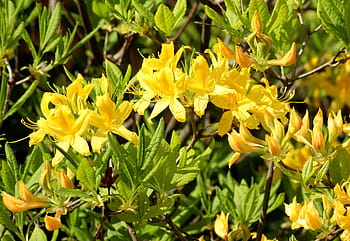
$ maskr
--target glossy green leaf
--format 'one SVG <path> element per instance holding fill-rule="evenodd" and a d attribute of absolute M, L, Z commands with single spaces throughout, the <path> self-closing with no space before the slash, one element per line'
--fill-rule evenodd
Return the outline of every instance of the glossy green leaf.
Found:
<path fill-rule="evenodd" d="M 268 34 L 283 24 L 288 18 L 287 18 L 289 11 L 288 6 L 286 2 L 286 0 L 278 0 L 276 3 L 270 18 L 269 19 L 266 25 L 266 31 Z"/>
<path fill-rule="evenodd" d="M 96 178 L 95 176 L 95 172 L 94 169 L 90 163 L 85 158 L 83 159 L 82 159 L 77 170 L 77 179 L 89 189 L 94 191 Z"/>
<path fill-rule="evenodd" d="M 15 194 L 15 189 L 16 183 L 14 174 L 6 161 L 2 161 L 1 175 L 2 181 L 4 185 L 5 189 L 5 191 L 13 195 Z"/>
<path fill-rule="evenodd" d="M 154 19 L 157 27 L 159 29 L 163 32 L 168 36 L 171 36 L 173 29 L 174 29 L 176 20 L 172 12 L 168 7 L 163 4 L 161 4 L 158 8 L 157 13 L 156 11 Z"/>
<path fill-rule="evenodd" d="M 318 2 L 317 9 L 317 13 L 321 21 L 324 30 L 328 33 L 339 39 L 341 42 L 347 46 L 349 42 L 347 36 L 347 31 L 344 27 L 345 22 L 344 17 L 344 7 L 343 2 L 336 0 L 319 0 Z"/>
<path fill-rule="evenodd" d="M 175 18 L 175 24 L 173 25 L 177 26 L 177 25 L 181 20 L 184 16 L 186 12 L 187 8 L 187 1 L 185 0 L 177 0 L 173 10 L 173 14 Z"/>
<path fill-rule="evenodd" d="M 305 185 L 309 179 L 314 173 L 315 171 L 313 167 L 313 159 L 311 158 L 309 158 L 307 162 L 304 164 L 302 172 L 302 180 Z"/>
<path fill-rule="evenodd" d="M 14 176 L 15 180 L 13 180 L 17 183 L 19 180 L 19 169 L 15 154 L 13 150 L 8 142 L 6 142 L 5 145 L 5 149 L 6 159 L 9 167 Z"/>

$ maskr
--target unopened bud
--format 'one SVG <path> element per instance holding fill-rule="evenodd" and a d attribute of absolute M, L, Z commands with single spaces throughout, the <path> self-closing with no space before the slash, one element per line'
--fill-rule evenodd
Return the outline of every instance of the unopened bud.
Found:
<path fill-rule="evenodd" d="M 252 18 L 251 25 L 252 31 L 258 33 L 262 33 L 263 31 L 263 27 L 259 14 L 257 10 L 256 9 Z"/>
<path fill-rule="evenodd" d="M 271 155 L 276 156 L 280 154 L 281 152 L 281 147 L 279 143 L 278 143 L 276 139 L 268 135 L 267 136 L 266 134 L 265 139 L 268 144 L 268 148 Z"/>
<path fill-rule="evenodd" d="M 293 107 L 290 113 L 290 118 L 288 128 L 288 132 L 290 136 L 293 136 L 301 127 L 303 123 L 300 117 L 296 112 L 294 108 Z"/>
<path fill-rule="evenodd" d="M 30 209 L 41 208 L 48 206 L 48 203 L 34 202 L 26 202 L 8 194 L 4 192 L 1 194 L 3 198 L 3 202 L 7 209 L 8 209 L 13 212 L 19 213 Z"/>
<path fill-rule="evenodd" d="M 248 55 L 244 54 L 240 47 L 236 45 L 236 60 L 239 65 L 244 68 L 248 68 L 252 63 L 253 62 L 251 58 Z"/>
<path fill-rule="evenodd" d="M 19 194 L 22 199 L 27 202 L 41 202 L 45 203 L 50 201 L 46 198 L 38 197 L 34 195 L 28 190 L 26 186 L 22 180 L 21 179 L 18 183 L 18 188 Z"/>
<path fill-rule="evenodd" d="M 51 179 L 51 167 L 49 162 L 47 161 L 46 161 L 43 168 L 42 168 L 39 180 L 40 187 L 41 186 L 45 192 L 51 193 L 52 192 Z"/>
<path fill-rule="evenodd" d="M 74 185 L 67 175 L 66 174 L 64 170 L 62 169 L 61 168 L 59 177 L 60 185 L 63 187 L 69 189 L 74 189 Z"/>
<path fill-rule="evenodd" d="M 217 39 L 218 42 L 214 47 L 216 51 L 215 52 L 220 54 L 226 58 L 227 59 L 231 60 L 236 58 L 236 56 L 235 52 L 226 45 L 223 41 L 218 38 Z"/>
<path fill-rule="evenodd" d="M 295 62 L 296 56 L 296 45 L 294 41 L 293 43 L 290 50 L 288 51 L 286 55 L 279 59 L 268 60 L 268 64 L 271 65 L 288 66 L 293 64 Z"/>

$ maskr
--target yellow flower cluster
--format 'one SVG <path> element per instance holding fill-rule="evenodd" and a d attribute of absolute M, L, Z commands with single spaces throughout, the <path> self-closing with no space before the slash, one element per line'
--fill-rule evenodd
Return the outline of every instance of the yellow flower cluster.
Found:
<path fill-rule="evenodd" d="M 102 76 L 99 83 L 84 84 L 83 76 L 79 75 L 77 79 L 70 84 L 65 90 L 65 94 L 45 92 L 41 101 L 41 109 L 43 116 L 35 123 L 23 123 L 28 127 L 37 130 L 29 135 L 30 139 L 29 144 L 34 145 L 42 142 L 46 135 L 50 136 L 57 145 L 59 147 L 66 152 L 71 147 L 79 153 L 86 156 L 92 154 L 87 140 L 89 138 L 93 152 L 99 152 L 102 145 L 106 140 L 108 132 L 112 132 L 121 136 L 133 143 L 137 145 L 138 139 L 136 133 L 130 131 L 123 126 L 123 123 L 130 114 L 132 110 L 132 103 L 124 101 L 117 108 L 111 97 L 108 80 L 106 77 Z M 90 104 L 87 100 L 94 87 L 102 89 L 102 95 L 97 96 L 95 101 Z M 62 153 L 57 151 L 52 161 L 54 167 L 64 158 Z"/>
<path fill-rule="evenodd" d="M 230 129 L 234 120 L 244 124 L 248 128 L 257 128 L 266 110 L 274 117 L 286 122 L 285 114 L 290 110 L 288 104 L 278 100 L 276 85 L 271 87 L 266 79 L 262 79 L 262 83 L 258 84 L 254 84 L 250 77 L 249 68 L 233 68 L 230 61 L 235 58 L 235 53 L 219 39 L 218 42 L 213 48 L 213 52 L 209 49 L 205 51 L 209 58 L 207 60 L 203 55 L 199 55 L 193 59 L 187 72 L 178 67 L 178 63 L 182 55 L 186 48 L 182 47 L 174 53 L 174 43 L 163 44 L 159 58 L 151 57 L 144 60 L 140 71 L 137 76 L 141 87 L 141 98 L 135 103 L 134 108 L 139 114 L 143 115 L 145 111 L 149 106 L 152 101 L 156 102 L 150 116 L 150 121 L 168 107 L 176 119 L 181 122 L 186 121 L 186 111 L 185 107 L 193 106 L 194 112 L 199 116 L 203 116 L 207 107 L 209 101 L 219 108 L 223 109 L 223 114 L 220 120 L 218 128 L 218 132 L 221 136 L 227 133 Z"/>
<path fill-rule="evenodd" d="M 334 200 L 330 200 L 324 195 L 321 196 L 323 209 L 322 216 L 316 208 L 313 201 L 307 201 L 302 205 L 297 202 L 295 196 L 291 204 L 285 204 L 285 212 L 289 217 L 292 222 L 292 229 L 296 229 L 301 227 L 305 229 L 315 230 L 322 231 L 317 237 L 321 239 L 328 236 L 330 232 L 334 231 L 336 225 L 344 230 L 339 238 L 343 241 L 346 241 L 350 239 L 350 207 L 348 206 L 350 203 L 350 194 L 349 183 L 345 183 L 341 186 L 337 183 L 333 190 L 335 195 Z"/>

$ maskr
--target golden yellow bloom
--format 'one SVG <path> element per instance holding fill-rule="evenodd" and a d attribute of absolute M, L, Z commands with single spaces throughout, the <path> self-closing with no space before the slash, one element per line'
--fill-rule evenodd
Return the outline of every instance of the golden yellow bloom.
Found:
<path fill-rule="evenodd" d="M 290 204 L 285 204 L 285 212 L 289 217 L 292 222 L 292 229 L 296 229 L 303 226 L 301 224 L 297 223 L 301 209 L 302 209 L 302 205 L 298 203 L 297 204 L 296 197 L 294 197 L 292 203 Z"/>
<path fill-rule="evenodd" d="M 265 135 L 265 139 L 268 145 L 268 147 L 270 154 L 275 156 L 280 154 L 281 152 L 281 147 L 279 143 L 278 143 L 276 139 L 268 135 Z"/>
<path fill-rule="evenodd" d="M 236 58 L 237 62 L 240 66 L 244 68 L 248 68 L 254 61 L 254 60 L 244 53 L 243 52 L 240 47 L 236 45 Z"/>
<path fill-rule="evenodd" d="M 290 118 L 288 128 L 288 134 L 292 136 L 300 129 L 303 123 L 301 118 L 300 117 L 296 112 L 294 108 L 292 108 L 292 110 L 290 112 Z"/>
<path fill-rule="evenodd" d="M 138 139 L 137 134 L 129 130 L 123 125 L 124 121 L 128 118 L 134 106 L 128 101 L 123 101 L 117 108 L 114 103 L 111 99 L 108 93 L 107 93 L 102 96 L 98 96 L 96 99 L 96 104 L 99 113 L 94 112 L 90 117 L 90 124 L 98 128 L 96 132 L 91 139 L 91 145 L 94 152 L 100 152 L 101 147 L 107 139 L 108 132 L 111 132 L 121 136 L 134 144 L 138 144 Z"/>
<path fill-rule="evenodd" d="M 228 218 L 229 214 L 225 215 L 225 214 L 222 210 L 221 214 L 216 216 L 216 219 L 214 223 L 214 230 L 217 235 L 221 238 L 225 240 L 228 240 Z"/>
<path fill-rule="evenodd" d="M 36 202 L 26 202 L 15 197 L 4 192 L 0 195 L 2 195 L 4 204 L 10 211 L 18 213 L 21 212 L 31 209 L 47 207 L 48 205 L 48 203 Z"/>
<path fill-rule="evenodd" d="M 311 155 L 310 147 L 308 145 L 304 145 L 301 147 L 291 148 L 287 153 L 285 158 L 282 160 L 284 164 L 290 167 L 298 170 L 302 170 L 304 165 L 310 157 Z"/>
<path fill-rule="evenodd" d="M 59 211 L 57 211 L 55 215 L 55 217 L 53 217 L 46 215 L 44 219 L 46 229 L 49 231 L 53 231 L 58 229 L 62 227 L 62 224 L 60 218 L 61 215 Z"/>
<path fill-rule="evenodd" d="M 334 193 L 336 196 L 336 200 L 344 205 L 346 205 L 350 204 L 350 191 L 348 187 L 346 192 L 338 183 L 337 183 L 334 188 Z"/>
<path fill-rule="evenodd" d="M 214 45 L 214 47 L 213 48 L 216 53 L 221 55 L 225 57 L 225 58 L 230 60 L 235 59 L 236 56 L 234 51 L 229 48 L 223 41 L 218 38 L 217 39 L 218 43 Z"/>
<path fill-rule="evenodd" d="M 232 130 L 231 134 L 228 135 L 228 139 L 230 147 L 236 152 L 242 153 L 251 152 L 262 152 L 264 147 L 265 146 L 259 143 L 261 142 L 253 142 L 246 139 L 244 137 L 242 134 L 238 133 L 234 130 Z"/>

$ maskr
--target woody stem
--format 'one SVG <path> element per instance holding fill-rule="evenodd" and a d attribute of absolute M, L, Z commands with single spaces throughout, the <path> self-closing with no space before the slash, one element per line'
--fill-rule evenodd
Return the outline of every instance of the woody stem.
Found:
<path fill-rule="evenodd" d="M 266 178 L 266 184 L 263 202 L 262 212 L 261 213 L 258 225 L 257 236 L 256 241 L 261 241 L 262 236 L 264 229 L 264 225 L 265 227 L 267 213 L 268 205 L 270 194 L 272 183 L 274 167 L 274 160 L 272 159 L 270 159 L 268 170 Z"/>

